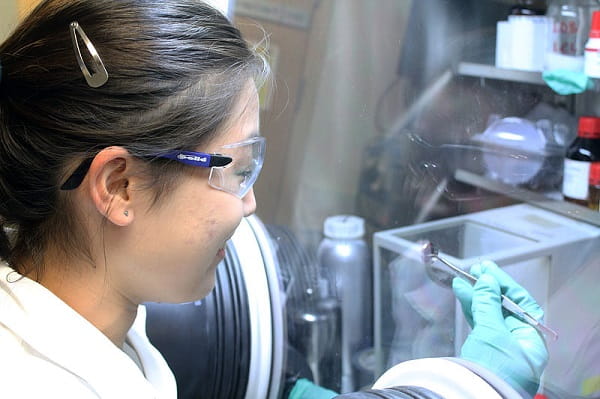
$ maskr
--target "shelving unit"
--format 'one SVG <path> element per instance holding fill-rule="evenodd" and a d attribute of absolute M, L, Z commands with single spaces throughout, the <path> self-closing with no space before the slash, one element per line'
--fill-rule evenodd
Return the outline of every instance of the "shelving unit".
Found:
<path fill-rule="evenodd" d="M 492 65 L 472 63 L 468 62 L 462 62 L 457 65 L 456 74 L 458 75 L 485 78 L 523 83 L 542 85 L 545 85 L 541 72 L 536 72 L 498 68 Z"/>
<path fill-rule="evenodd" d="M 600 213 L 581 206 L 563 201 L 518 187 L 512 186 L 460 169 L 455 172 L 455 179 L 464 183 L 513 198 L 556 213 L 567 216 L 573 219 L 588 223 L 600 227 Z M 455 75 L 520 83 L 546 86 L 541 72 L 526 71 L 498 68 L 493 65 L 468 62 L 460 62 L 454 71 Z M 580 114 L 594 113 L 586 110 L 590 104 L 595 104 L 599 93 L 599 82 L 596 80 L 594 89 L 589 90 L 584 93 L 569 97 L 572 102 L 572 110 L 574 114 Z"/>
<path fill-rule="evenodd" d="M 584 207 L 571 203 L 551 198 L 539 193 L 527 190 L 522 188 L 509 185 L 475 174 L 465 170 L 457 169 L 454 176 L 456 180 L 468 184 L 518 200 L 571 218 L 597 226 L 600 226 L 600 213 Z"/>

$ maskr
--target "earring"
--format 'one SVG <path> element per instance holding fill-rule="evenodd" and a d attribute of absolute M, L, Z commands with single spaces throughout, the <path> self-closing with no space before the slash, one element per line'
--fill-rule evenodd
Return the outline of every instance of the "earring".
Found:
<path fill-rule="evenodd" d="M 125 217 L 128 217 L 128 213 L 129 215 L 128 210 L 125 210 L 123 213 Z"/>

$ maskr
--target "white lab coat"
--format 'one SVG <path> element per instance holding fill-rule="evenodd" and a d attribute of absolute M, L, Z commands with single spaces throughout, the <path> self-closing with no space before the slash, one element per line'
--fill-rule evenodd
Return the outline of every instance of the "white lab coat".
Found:
<path fill-rule="evenodd" d="M 128 333 L 124 350 L 119 348 L 95 327 L 52 293 L 36 282 L 27 278 L 18 279 L 19 275 L 6 265 L 0 263 L 0 398 L 17 398 L 138 399 L 175 399 L 177 395 L 175 379 L 165 360 L 149 341 L 145 332 L 145 308 L 140 306 L 136 320 Z"/>

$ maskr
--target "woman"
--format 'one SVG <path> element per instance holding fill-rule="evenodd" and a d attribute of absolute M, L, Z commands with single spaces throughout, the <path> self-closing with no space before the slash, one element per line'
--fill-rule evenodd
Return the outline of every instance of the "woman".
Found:
<path fill-rule="evenodd" d="M 193 301 L 207 295 L 214 286 L 215 268 L 224 256 L 224 247 L 243 217 L 253 213 L 256 205 L 252 187 L 262 165 L 264 140 L 258 136 L 258 103 L 256 83 L 266 76 L 266 63 L 251 50 L 225 17 L 199 1 L 75 0 L 49 0 L 42 3 L 0 47 L 1 78 L 0 85 L 0 211 L 4 229 L 13 233 L 2 237 L 1 255 L 8 265 L 1 266 L 0 365 L 0 397 L 118 397 L 123 398 L 176 397 L 175 381 L 165 362 L 145 337 L 143 313 L 137 306 L 144 301 L 167 302 Z M 210 166 L 229 165 L 221 170 Z"/>
<path fill-rule="evenodd" d="M 252 187 L 262 167 L 265 140 L 259 136 L 257 84 L 268 74 L 264 60 L 251 50 L 224 16 L 198 0 L 45 0 L 0 47 L 0 255 L 4 262 L 0 267 L 0 397 L 121 398 L 175 398 L 176 382 L 165 361 L 146 338 L 143 302 L 186 302 L 205 297 L 214 286 L 215 268 L 224 256 L 224 247 L 243 217 L 253 213 L 256 205 Z M 512 285 L 510 278 L 494 283 L 494 276 L 474 288 L 458 287 L 467 313 L 479 303 L 481 287 L 486 288 L 483 297 L 491 299 L 494 320 L 503 322 L 498 294 Z M 487 359 L 495 357 L 493 342 L 499 335 L 474 334 L 487 326 L 485 315 L 473 313 L 474 329 L 467 358 L 476 362 L 483 347 Z M 300 382 L 289 397 L 313 397 L 334 394 Z M 544 361 L 529 370 L 518 368 L 529 377 L 539 377 Z M 527 344 L 538 345 L 540 340 L 527 335 Z M 522 351 L 518 341 L 510 350 Z M 531 357 L 526 350 L 518 361 Z M 512 331 L 500 331 L 510 339 Z"/>

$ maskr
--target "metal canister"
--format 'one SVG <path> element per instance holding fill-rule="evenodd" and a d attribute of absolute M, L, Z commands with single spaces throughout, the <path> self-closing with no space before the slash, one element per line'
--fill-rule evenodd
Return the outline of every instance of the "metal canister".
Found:
<path fill-rule="evenodd" d="M 341 392 L 350 392 L 359 388 L 355 377 L 352 362 L 354 354 L 372 345 L 372 270 L 370 252 L 367 244 L 364 239 L 364 219 L 350 215 L 340 215 L 327 218 L 324 223 L 324 237 L 319 246 L 317 254 L 321 278 L 327 282 L 323 286 L 325 292 L 321 292 L 321 296 L 335 298 L 339 302 L 341 323 L 340 342 L 336 343 L 339 350 L 339 361 L 341 365 Z"/>

